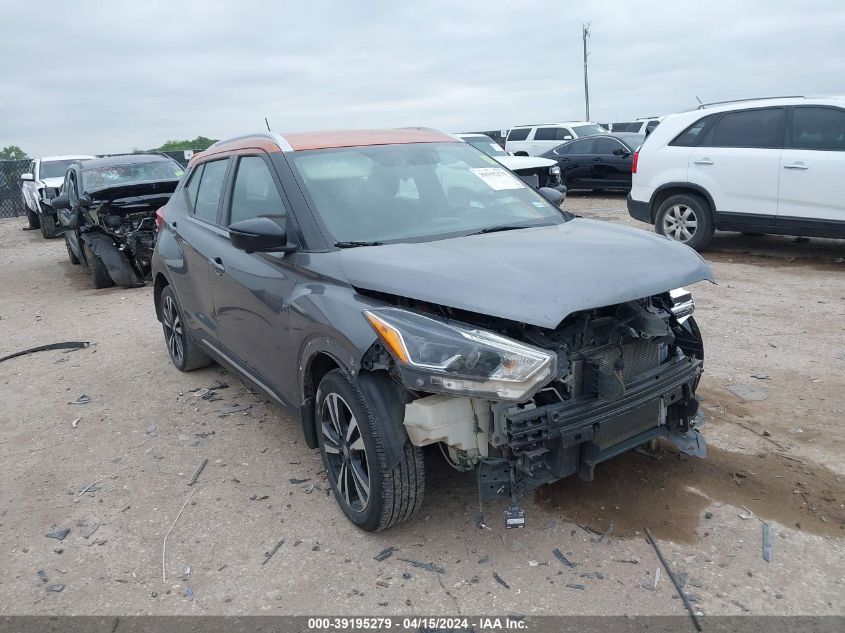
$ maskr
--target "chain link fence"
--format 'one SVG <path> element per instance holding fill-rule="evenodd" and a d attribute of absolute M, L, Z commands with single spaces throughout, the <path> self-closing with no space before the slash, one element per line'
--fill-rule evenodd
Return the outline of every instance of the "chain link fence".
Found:
<path fill-rule="evenodd" d="M 22 194 L 20 176 L 28 172 L 32 158 L 22 160 L 0 160 L 0 218 L 7 218 L 25 216 L 26 212 Z M 186 151 L 156 152 L 172 158 L 185 167 L 190 158 L 186 158 Z M 119 156 L 123 154 L 104 154 L 99 157 Z M 192 150 L 194 154 L 202 150 Z"/>

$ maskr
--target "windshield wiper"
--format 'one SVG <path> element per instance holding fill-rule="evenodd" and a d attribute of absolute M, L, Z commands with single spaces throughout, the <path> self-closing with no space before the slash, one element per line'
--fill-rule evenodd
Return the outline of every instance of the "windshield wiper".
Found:
<path fill-rule="evenodd" d="M 379 246 L 384 244 L 378 241 L 339 241 L 334 244 L 334 247 L 343 248 L 365 247 L 370 246 Z"/>
<path fill-rule="evenodd" d="M 548 224 L 536 224 L 532 225 L 505 225 L 489 227 L 480 230 L 467 235 L 478 235 L 490 233 L 506 231 L 540 227 L 543 226 L 552 226 Z"/>

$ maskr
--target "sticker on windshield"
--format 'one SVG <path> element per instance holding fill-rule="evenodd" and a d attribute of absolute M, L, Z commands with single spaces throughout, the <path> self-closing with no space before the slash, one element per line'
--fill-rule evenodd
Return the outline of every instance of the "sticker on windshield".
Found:
<path fill-rule="evenodd" d="M 485 154 L 480 154 L 480 158 L 486 162 L 493 165 L 497 165 L 499 163 L 489 156 Z"/>
<path fill-rule="evenodd" d="M 526 186 L 503 168 L 472 168 L 471 172 L 486 183 L 492 190 L 499 190 L 520 189 Z"/>

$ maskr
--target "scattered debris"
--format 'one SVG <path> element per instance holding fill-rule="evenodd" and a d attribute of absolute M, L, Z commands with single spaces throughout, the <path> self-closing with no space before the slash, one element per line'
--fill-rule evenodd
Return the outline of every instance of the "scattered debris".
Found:
<path fill-rule="evenodd" d="M 249 500 L 256 501 L 261 501 L 269 499 L 269 495 L 264 495 L 259 497 L 257 494 L 253 494 L 253 495 L 249 497 Z"/>
<path fill-rule="evenodd" d="M 553 551 L 554 556 L 565 565 L 571 568 L 575 568 L 577 565 L 571 561 L 561 552 L 559 548 L 555 548 Z"/>
<path fill-rule="evenodd" d="M 565 587 L 577 590 L 586 590 L 586 586 L 582 584 L 574 583 L 567 583 L 566 582 Z"/>
<path fill-rule="evenodd" d="M 612 559 L 612 562 L 631 564 L 639 564 L 639 559 Z"/>
<path fill-rule="evenodd" d="M 729 391 L 742 400 L 747 401 L 761 401 L 766 400 L 768 394 L 766 390 L 746 385 L 738 384 L 726 386 Z"/>
<path fill-rule="evenodd" d="M 737 600 L 732 600 L 732 603 L 739 607 L 740 607 L 743 612 L 748 612 L 751 610 L 742 603 Z"/>
<path fill-rule="evenodd" d="M 604 574 L 600 572 L 587 572 L 579 574 L 579 577 L 584 578 L 604 579 Z"/>
<path fill-rule="evenodd" d="M 412 578 L 412 574 L 408 572 L 403 572 L 402 577 L 405 580 L 409 580 Z"/>
<path fill-rule="evenodd" d="M 83 538 L 88 539 L 99 529 L 100 525 L 97 523 L 92 523 L 85 526 L 80 529 L 80 534 Z"/>
<path fill-rule="evenodd" d="M 769 380 L 770 376 L 767 374 L 752 374 L 751 377 L 760 380 Z"/>
<path fill-rule="evenodd" d="M 310 481 L 310 478 L 300 479 L 294 478 L 290 478 L 289 480 L 291 484 L 296 485 L 298 485 Z"/>
<path fill-rule="evenodd" d="M 44 345 L 31 348 L 14 353 L 0 358 L 0 362 L 38 352 L 59 349 L 73 350 L 87 347 L 91 344 L 89 342 L 75 341 L 70 341 L 66 342 L 62 342 Z"/>
<path fill-rule="evenodd" d="M 128 464 L 108 475 L 101 478 L 83 489 L 78 493 L 80 496 L 84 493 L 89 491 L 92 487 L 106 479 L 110 478 L 129 467 Z"/>
<path fill-rule="evenodd" d="M 49 538 L 52 538 L 60 541 L 64 540 L 64 539 L 71 530 L 68 528 L 59 528 L 45 535 Z"/>
<path fill-rule="evenodd" d="M 743 513 L 738 513 L 738 517 L 744 520 L 748 520 L 754 518 L 755 518 L 755 516 L 753 512 L 745 506 L 741 504 L 741 507 L 746 511 Z"/>
<path fill-rule="evenodd" d="M 445 573 L 445 569 L 433 563 L 426 563 L 404 558 L 399 558 L 397 559 L 409 563 L 415 567 L 420 568 L 425 570 L 442 574 Z"/>
<path fill-rule="evenodd" d="M 55 583 L 57 584 L 48 584 L 45 589 L 49 592 L 60 592 L 64 589 L 64 585 L 59 583 Z"/>
<path fill-rule="evenodd" d="M 186 498 L 179 512 L 164 537 L 162 549 L 162 574 L 163 582 L 166 582 L 166 570 L 165 566 L 166 554 L 166 542 L 169 535 L 175 526 L 178 520 L 191 497 L 197 490 L 193 488 Z"/>
<path fill-rule="evenodd" d="M 489 556 L 485 556 L 478 560 L 478 564 L 482 565 L 490 562 L 490 558 Z"/>
<path fill-rule="evenodd" d="M 610 524 L 610 525 L 604 533 L 599 537 L 598 542 L 602 542 L 606 539 L 610 540 L 610 537 L 615 527 L 613 523 Z"/>
<path fill-rule="evenodd" d="M 762 551 L 763 559 L 767 562 L 771 562 L 773 557 L 773 550 L 772 533 L 770 525 L 764 521 L 762 524 Z"/>
<path fill-rule="evenodd" d="M 498 583 L 507 589 L 512 589 L 509 585 L 498 573 L 494 572 L 493 571 L 493 576 L 496 582 Z"/>
<path fill-rule="evenodd" d="M 187 486 L 193 486 L 197 481 L 200 475 L 208 463 L 208 459 L 204 458 L 196 470 L 190 481 L 188 482 Z"/>
<path fill-rule="evenodd" d="M 217 410 L 221 415 L 226 415 L 246 411 L 250 409 L 252 405 L 230 405 Z"/>
<path fill-rule="evenodd" d="M 705 519 L 709 519 L 708 520 L 713 518 L 713 513 L 709 511 L 705 512 Z"/>
<path fill-rule="evenodd" d="M 84 394 L 80 396 L 75 400 L 67 403 L 69 404 L 74 405 L 82 405 L 87 404 L 91 402 L 91 398 Z"/>
<path fill-rule="evenodd" d="M 264 554 L 265 558 L 262 562 L 262 566 L 266 564 L 278 550 L 282 545 L 285 541 L 282 538 L 275 546 L 272 550 Z"/>
<path fill-rule="evenodd" d="M 42 582 L 48 582 L 48 578 L 46 572 L 43 570 L 39 570 L 38 569 L 37 574 L 39 578 Z"/>
<path fill-rule="evenodd" d="M 80 423 L 81 418 L 75 418 L 71 423 L 72 428 L 77 428 L 79 421 Z"/>
<path fill-rule="evenodd" d="M 672 581 L 686 608 L 697 631 L 701 632 L 702 628 L 692 607 L 686 595 L 683 591 L 662 553 L 656 541 L 648 527 L 645 527 L 644 530 L 660 561 L 665 569 L 667 574 Z M 655 588 L 657 581 L 657 576 L 655 579 Z"/>
<path fill-rule="evenodd" d="M 395 546 L 389 546 L 373 557 L 373 559 L 380 562 L 390 557 L 393 553 L 395 549 Z"/>

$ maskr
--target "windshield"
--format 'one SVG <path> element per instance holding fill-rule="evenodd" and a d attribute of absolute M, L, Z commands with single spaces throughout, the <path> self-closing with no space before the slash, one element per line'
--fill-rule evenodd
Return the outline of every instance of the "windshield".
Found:
<path fill-rule="evenodd" d="M 565 219 L 561 211 L 490 157 L 466 143 L 421 143 L 343 148 L 297 152 L 292 154 L 292 162 L 308 198 L 336 242 L 354 242 L 422 241 L 468 234 L 496 227 L 525 227 L 563 223 Z"/>
<path fill-rule="evenodd" d="M 151 181 L 179 179 L 185 171 L 177 162 L 169 159 L 158 161 L 135 163 L 88 168 L 83 167 L 84 181 L 84 190 L 91 191 L 109 187 Z"/>
<path fill-rule="evenodd" d="M 68 167 L 76 160 L 72 159 L 64 160 L 41 162 L 40 166 L 39 177 L 41 179 L 64 177 Z"/>
<path fill-rule="evenodd" d="M 607 130 L 596 124 L 591 124 L 575 126 L 572 127 L 578 137 L 594 135 L 601 134 L 606 134 Z"/>
<path fill-rule="evenodd" d="M 474 137 L 462 137 L 465 141 L 474 147 L 480 150 L 489 156 L 506 156 L 510 155 L 506 152 L 490 138 L 486 136 L 476 136 Z"/>

